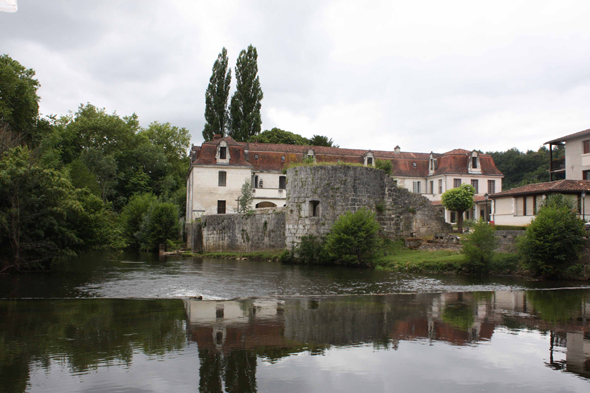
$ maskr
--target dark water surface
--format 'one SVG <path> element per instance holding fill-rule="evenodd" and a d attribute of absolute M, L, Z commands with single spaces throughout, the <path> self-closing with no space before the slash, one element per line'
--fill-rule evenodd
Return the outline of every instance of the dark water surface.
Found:
<path fill-rule="evenodd" d="M 162 261 L 150 254 L 137 254 L 108 258 L 92 255 L 80 258 L 49 273 L 38 273 L 10 276 L 0 276 L 0 298 L 145 298 L 181 298 L 201 295 L 206 299 L 226 299 L 265 296 L 310 296 L 380 294 L 407 292 L 446 292 L 512 290 L 573 287 L 583 285 L 578 282 L 549 282 L 497 277 L 481 279 L 465 277 L 412 275 L 363 269 L 314 266 L 288 266 L 276 263 L 198 258 L 169 258 Z"/>
<path fill-rule="evenodd" d="M 0 392 L 390 392 L 590 392 L 590 289 L 565 288 L 576 283 L 543 283 L 505 279 L 471 280 L 446 277 L 414 277 L 367 270 L 296 267 L 243 261 L 149 259 L 128 256 L 108 261 L 89 257 L 61 272 L 0 278 L 0 383 Z M 205 301 L 186 298 L 203 293 Z"/>

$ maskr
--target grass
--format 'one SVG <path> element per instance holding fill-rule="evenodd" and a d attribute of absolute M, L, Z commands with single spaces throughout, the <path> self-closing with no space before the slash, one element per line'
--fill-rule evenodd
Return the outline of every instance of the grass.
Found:
<path fill-rule="evenodd" d="M 401 240 L 396 242 L 386 242 L 379 252 L 374 265 L 377 270 L 398 271 L 421 273 L 465 273 L 464 262 L 464 256 L 458 251 L 444 250 L 432 251 L 407 249 Z M 517 273 L 520 269 L 517 253 L 495 253 L 490 268 L 490 274 L 508 274 Z"/>
<path fill-rule="evenodd" d="M 349 166 L 364 167 L 373 169 L 378 170 L 383 170 L 372 166 L 366 166 L 361 163 L 337 162 L 317 162 L 309 160 L 304 161 L 292 162 L 287 165 L 283 170 L 285 174 L 287 169 L 295 167 L 314 166 Z"/>

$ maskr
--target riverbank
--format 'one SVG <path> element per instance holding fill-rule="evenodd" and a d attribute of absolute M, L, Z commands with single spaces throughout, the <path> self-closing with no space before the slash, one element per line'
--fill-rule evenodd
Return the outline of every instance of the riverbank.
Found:
<path fill-rule="evenodd" d="M 437 274 L 471 275 L 465 265 L 465 257 L 458 249 L 426 250 L 417 250 L 408 248 L 400 241 L 396 242 L 387 242 L 381 246 L 377 252 L 377 256 L 371 267 L 380 271 L 389 271 L 410 273 Z M 509 275 L 534 278 L 532 274 L 523 266 L 517 253 L 513 252 L 496 252 L 493 256 L 488 273 L 490 275 Z M 193 253 L 184 251 L 181 255 L 223 259 L 280 262 L 287 252 L 283 250 L 271 250 L 273 251 L 245 252 Z M 560 278 L 563 279 L 585 281 L 590 280 L 590 259 L 585 254 L 579 262 L 566 269 Z"/>

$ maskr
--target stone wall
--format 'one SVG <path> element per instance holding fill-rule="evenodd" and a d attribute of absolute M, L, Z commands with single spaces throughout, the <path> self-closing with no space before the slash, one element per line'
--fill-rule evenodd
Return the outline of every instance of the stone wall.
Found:
<path fill-rule="evenodd" d="M 188 244 L 194 252 L 246 252 L 281 249 L 285 249 L 285 214 L 283 208 L 257 210 L 252 214 L 226 214 L 202 216 L 200 222 L 195 222 L 189 231 Z"/>
<path fill-rule="evenodd" d="M 386 236 L 393 239 L 403 237 L 428 235 L 437 232 L 446 232 L 451 230 L 450 225 L 445 223 L 440 211 L 431 205 L 428 199 L 418 194 L 413 194 L 406 189 L 397 186 L 394 181 L 382 171 L 366 167 L 336 165 L 338 166 L 314 166 L 289 168 L 287 174 L 286 246 L 290 248 L 299 244 L 301 237 L 306 235 L 325 236 L 339 217 L 349 211 L 355 212 L 364 206 L 377 213 L 377 218 Z"/>

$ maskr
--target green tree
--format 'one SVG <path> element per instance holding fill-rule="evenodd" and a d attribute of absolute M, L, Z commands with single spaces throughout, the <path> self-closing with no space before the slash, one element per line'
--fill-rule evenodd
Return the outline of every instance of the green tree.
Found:
<path fill-rule="evenodd" d="M 334 141 L 326 136 L 317 135 L 313 135 L 313 137 L 309 140 L 309 144 L 314 146 L 318 146 L 333 147 L 337 148 L 340 146 L 335 144 L 334 145 Z"/>
<path fill-rule="evenodd" d="M 151 193 L 133 195 L 129 201 L 129 202 L 122 210 L 119 217 L 122 229 L 123 235 L 130 246 L 136 248 L 140 248 L 140 235 L 141 227 L 144 217 L 149 211 L 151 206 L 157 203 L 157 197 Z"/>
<path fill-rule="evenodd" d="M 142 223 L 140 229 L 139 238 L 143 249 L 152 251 L 157 250 L 160 244 L 165 244 L 170 240 L 174 241 L 179 238 L 180 230 L 179 216 L 177 206 L 169 202 L 159 202 L 152 205 L 147 213 L 143 215 Z"/>
<path fill-rule="evenodd" d="M 379 243 L 379 225 L 375 219 L 375 214 L 365 207 L 354 213 L 348 212 L 338 218 L 326 238 L 325 246 L 330 255 L 338 261 L 347 265 L 369 265 L 374 259 L 376 249 Z"/>
<path fill-rule="evenodd" d="M 213 66 L 212 73 L 206 93 L 206 100 L 205 117 L 206 123 L 202 134 L 205 141 L 212 140 L 215 134 L 219 134 L 225 137 L 228 124 L 229 116 L 227 107 L 231 80 L 231 69 L 228 70 L 228 60 L 226 47 L 224 47 L 218 57 Z"/>
<path fill-rule="evenodd" d="M 27 69 L 18 62 L 5 54 L 0 56 L 0 128 L 7 125 L 14 132 L 23 137 L 25 141 L 30 142 L 38 119 L 39 101 L 40 99 L 36 92 L 40 86 L 39 82 L 34 77 L 36 72 L 32 69 Z"/>
<path fill-rule="evenodd" d="M 491 262 L 497 242 L 495 235 L 495 228 L 481 219 L 475 224 L 474 230 L 463 244 L 462 252 L 465 257 L 464 265 L 470 272 L 481 275 L 489 272 Z"/>
<path fill-rule="evenodd" d="M 267 143 L 280 144 L 303 145 L 309 145 L 310 141 L 306 138 L 300 135 L 287 131 L 280 129 L 276 127 L 270 130 L 266 130 L 258 135 L 251 136 L 249 139 L 249 142 Z"/>
<path fill-rule="evenodd" d="M 239 201 L 240 212 L 245 213 L 251 210 L 251 206 L 253 199 L 254 199 L 250 181 L 246 180 L 242 186 Z"/>
<path fill-rule="evenodd" d="M 442 205 L 447 209 L 451 211 L 456 211 L 458 216 L 457 219 L 458 231 L 462 234 L 463 220 L 463 213 L 467 210 L 473 208 L 474 204 L 473 198 L 475 194 L 475 188 L 469 184 L 462 184 L 461 186 L 448 190 L 442 194 L 441 199 Z"/>
<path fill-rule="evenodd" d="M 260 85 L 257 62 L 257 50 L 250 44 L 247 50 L 242 50 L 238 58 L 235 70 L 236 78 L 236 91 L 232 97 L 230 108 L 230 136 L 237 141 L 243 142 L 248 141 L 250 137 L 260 133 L 262 121 L 260 112 L 263 95 Z"/>
<path fill-rule="evenodd" d="M 549 150 L 545 147 L 540 147 L 537 151 L 529 150 L 522 152 L 515 148 L 510 149 L 504 152 L 488 152 L 492 157 L 496 166 L 504 175 L 502 183 L 504 190 L 532 183 L 536 183 L 549 181 Z"/>
<path fill-rule="evenodd" d="M 519 252 L 524 260 L 526 266 L 535 274 L 545 277 L 556 277 L 568 266 L 576 261 L 583 246 L 585 233 L 583 221 L 577 216 L 577 210 L 569 199 L 560 194 L 549 196 L 527 228 L 525 234 L 519 239 L 518 246 Z"/>
<path fill-rule="evenodd" d="M 0 162 L 0 271 L 9 269 L 24 270 L 46 266 L 54 258 L 68 253 L 80 240 L 72 229 L 67 226 L 66 215 L 82 211 L 82 207 L 76 199 L 72 185 L 60 172 L 38 166 L 33 159 L 31 152 L 28 148 L 17 147 L 5 153 Z"/>
<path fill-rule="evenodd" d="M 92 193 L 100 197 L 102 194 L 100 185 L 97 180 L 95 175 L 90 171 L 84 162 L 80 159 L 76 159 L 70 163 L 68 167 L 69 169 L 70 181 L 75 188 L 83 189 L 86 188 Z"/>

